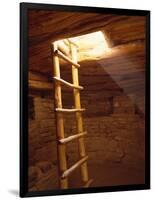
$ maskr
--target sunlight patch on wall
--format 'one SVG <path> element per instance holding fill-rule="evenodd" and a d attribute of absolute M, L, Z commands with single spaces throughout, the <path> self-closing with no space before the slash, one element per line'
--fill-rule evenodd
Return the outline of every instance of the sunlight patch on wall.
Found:
<path fill-rule="evenodd" d="M 79 48 L 79 60 L 100 59 L 109 49 L 103 33 L 101 31 L 97 31 L 99 32 L 96 32 L 84 35 L 77 37 L 76 42 L 78 44 Z"/>
<path fill-rule="evenodd" d="M 84 35 L 74 38 L 75 43 L 78 45 L 79 49 L 78 48 L 79 55 L 78 59 L 79 61 L 88 60 L 97 60 L 102 58 L 105 53 L 109 51 L 109 48 L 104 36 L 104 35 L 101 31 L 97 31 L 99 32 L 96 32 Z"/>
<path fill-rule="evenodd" d="M 98 31 L 92 33 L 79 36 L 71 38 L 68 38 L 68 40 L 70 40 L 75 43 L 78 47 L 78 62 L 89 60 L 97 60 L 101 59 L 104 55 L 110 51 L 110 48 L 109 48 L 106 40 L 104 35 L 102 31 Z M 68 54 L 69 52 L 69 46 L 67 43 L 67 39 L 62 40 L 58 41 L 61 46 L 66 53 Z M 67 48 L 65 48 L 66 44 L 67 46 Z M 64 45 L 65 42 L 65 46 Z"/>

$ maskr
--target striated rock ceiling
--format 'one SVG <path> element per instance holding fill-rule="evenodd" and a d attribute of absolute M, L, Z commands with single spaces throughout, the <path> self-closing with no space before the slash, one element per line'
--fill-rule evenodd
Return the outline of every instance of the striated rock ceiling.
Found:
<path fill-rule="evenodd" d="M 90 59 L 91 55 L 85 50 L 87 48 L 85 44 L 83 35 L 99 31 L 99 34 L 95 37 L 99 40 L 93 40 L 87 37 L 88 42 L 92 47 L 95 42 L 99 48 L 97 56 L 92 48 L 91 51 L 97 60 L 101 57 L 105 60 L 111 59 L 116 57 L 119 58 L 120 55 L 128 53 L 134 61 L 136 57 L 140 56 L 140 62 L 142 63 L 144 60 L 145 34 L 145 16 L 129 16 L 110 14 L 90 13 L 74 12 L 70 12 L 58 11 L 60 12 L 45 10 L 30 10 L 29 15 L 29 69 L 34 71 L 38 71 L 47 74 L 51 74 L 52 63 L 52 59 L 50 45 L 54 41 L 72 37 L 80 36 L 79 39 L 80 39 L 79 43 L 81 54 L 79 54 L 79 61 Z M 104 46 L 104 40 L 103 36 L 109 48 L 110 48 L 108 52 L 103 53 Z M 105 35 L 97 37 L 101 35 L 101 31 Z M 103 45 L 100 47 L 100 41 Z M 81 43 L 84 43 L 81 48 Z M 117 58 L 116 62 L 118 62 Z"/>
<path fill-rule="evenodd" d="M 53 71 L 51 49 L 51 42 L 62 40 L 66 38 L 74 38 L 79 47 L 78 60 L 81 66 L 80 73 L 80 79 L 81 85 L 89 86 L 85 89 L 93 91 L 93 88 L 101 92 L 108 91 L 108 92 L 122 87 L 124 92 L 134 98 L 138 98 L 138 104 L 144 113 L 144 101 L 145 79 L 145 36 L 146 18 L 143 16 L 130 16 L 110 14 L 71 12 L 44 10 L 29 10 L 28 16 L 29 20 L 29 70 L 34 72 L 52 77 Z M 67 64 L 62 62 L 63 66 L 63 74 L 67 81 L 72 81 L 68 79 L 69 74 Z M 38 82 L 34 85 L 38 86 Z M 37 77 L 34 79 L 38 79 L 38 75 Z M 110 82 L 108 77 L 110 77 Z"/>

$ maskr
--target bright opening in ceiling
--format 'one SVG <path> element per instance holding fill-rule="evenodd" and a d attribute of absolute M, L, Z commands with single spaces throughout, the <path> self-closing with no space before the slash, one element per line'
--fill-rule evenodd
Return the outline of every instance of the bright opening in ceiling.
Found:
<path fill-rule="evenodd" d="M 106 40 L 104 35 L 102 31 L 97 31 L 99 32 L 95 32 L 88 34 L 79 36 L 71 38 L 68 38 L 68 40 L 70 40 L 74 42 L 78 47 L 78 62 L 86 60 L 97 60 L 101 59 L 104 55 L 105 53 L 109 51 L 109 48 Z M 57 41 L 60 42 L 65 41 L 65 45 L 66 43 L 66 38 L 65 40 Z"/>

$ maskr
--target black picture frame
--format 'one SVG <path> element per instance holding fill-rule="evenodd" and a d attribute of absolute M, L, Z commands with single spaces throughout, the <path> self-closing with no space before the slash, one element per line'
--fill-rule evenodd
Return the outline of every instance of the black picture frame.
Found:
<path fill-rule="evenodd" d="M 34 3 L 20 3 L 20 196 L 23 197 L 45 196 L 54 195 L 75 194 L 88 193 L 105 192 L 122 191 L 135 190 L 150 189 L 150 11 L 144 10 L 136 10 L 108 8 L 91 7 L 75 6 L 57 5 Z M 146 72 L 145 77 L 146 75 L 145 88 L 146 88 L 145 93 L 145 125 L 146 129 L 145 140 L 145 160 L 146 158 L 145 165 L 145 184 L 132 185 L 128 185 L 110 186 L 94 188 L 74 189 L 58 190 L 48 191 L 28 192 L 28 20 L 27 15 L 28 9 L 44 9 L 53 10 L 60 11 L 58 10 L 67 11 L 72 11 L 89 12 L 108 13 L 121 15 L 142 16 L 146 16 Z"/>

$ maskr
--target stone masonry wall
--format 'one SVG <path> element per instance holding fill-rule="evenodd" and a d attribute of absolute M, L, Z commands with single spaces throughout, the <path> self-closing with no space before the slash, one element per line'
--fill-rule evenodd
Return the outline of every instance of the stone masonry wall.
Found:
<path fill-rule="evenodd" d="M 55 119 L 53 109 L 53 101 L 51 97 L 51 95 L 46 95 L 42 97 L 43 96 L 36 94 L 38 95 L 30 95 L 33 99 L 34 109 L 34 119 L 29 119 L 29 189 L 32 190 L 41 190 L 54 189 L 58 187 L 58 178 L 57 159 L 56 139 L 55 128 Z"/>

